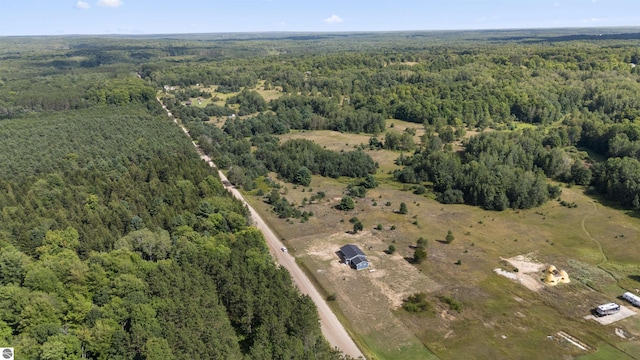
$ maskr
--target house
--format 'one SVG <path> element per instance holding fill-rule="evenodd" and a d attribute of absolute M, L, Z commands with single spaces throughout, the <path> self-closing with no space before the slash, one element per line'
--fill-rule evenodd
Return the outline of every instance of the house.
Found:
<path fill-rule="evenodd" d="M 367 259 L 365 254 L 356 246 L 351 244 L 347 244 L 340 248 L 339 253 L 345 264 L 349 265 L 357 270 L 367 269 L 369 267 L 369 263 Z"/>

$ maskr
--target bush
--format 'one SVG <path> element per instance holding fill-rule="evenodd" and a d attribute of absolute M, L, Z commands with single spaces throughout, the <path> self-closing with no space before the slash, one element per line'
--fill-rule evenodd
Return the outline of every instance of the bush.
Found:
<path fill-rule="evenodd" d="M 321 200 L 325 198 L 326 196 L 325 192 L 321 191 L 320 191 L 315 194 L 317 195 L 313 195 L 310 200 L 312 201 Z M 313 190 L 309 189 L 310 192 Z"/>
<path fill-rule="evenodd" d="M 345 211 L 351 210 L 355 208 L 355 204 L 353 200 L 350 196 L 344 196 L 341 201 L 336 207 L 337 209 Z"/>
<path fill-rule="evenodd" d="M 418 264 L 422 263 L 425 259 L 426 259 L 427 255 L 426 251 L 422 248 L 416 248 L 414 252 L 414 256 L 413 258 L 415 263 Z"/>
<path fill-rule="evenodd" d="M 358 221 L 353 224 L 353 232 L 354 234 L 360 232 L 358 231 L 362 231 L 364 227 L 363 228 L 363 224 L 359 221 Z"/>
<path fill-rule="evenodd" d="M 457 300 L 451 297 L 447 296 L 444 296 L 440 297 L 440 300 L 449 305 L 450 309 L 456 311 L 460 313 L 462 311 L 463 307 L 462 303 L 461 303 Z"/>
<path fill-rule="evenodd" d="M 363 198 L 366 196 L 367 188 L 363 186 L 358 186 L 350 185 L 347 187 L 347 191 L 349 195 L 349 196 L 361 198 Z"/>
<path fill-rule="evenodd" d="M 400 214 L 407 214 L 408 212 L 408 210 L 406 205 L 403 201 L 400 205 L 400 208 L 398 212 Z"/>
<path fill-rule="evenodd" d="M 378 184 L 373 175 L 370 174 L 365 177 L 365 178 L 360 185 L 368 189 L 372 189 L 378 186 Z"/>
<path fill-rule="evenodd" d="M 388 249 L 388 253 L 390 254 L 394 254 L 396 250 L 395 246 L 393 245 L 389 245 Z"/>
<path fill-rule="evenodd" d="M 446 236 L 445 240 L 447 244 L 448 244 L 452 243 L 455 238 L 454 237 L 451 230 L 449 230 Z"/>
<path fill-rule="evenodd" d="M 422 313 L 427 312 L 432 310 L 432 305 L 428 302 L 426 298 L 426 293 L 419 292 L 411 295 L 403 301 L 402 307 L 407 311 L 411 313 Z"/>

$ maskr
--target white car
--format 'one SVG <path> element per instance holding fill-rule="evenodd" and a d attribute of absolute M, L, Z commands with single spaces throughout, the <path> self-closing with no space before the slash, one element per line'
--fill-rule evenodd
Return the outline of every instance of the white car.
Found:
<path fill-rule="evenodd" d="M 287 252 L 288 251 L 286 247 L 281 247 L 281 251 L 283 252 Z"/>

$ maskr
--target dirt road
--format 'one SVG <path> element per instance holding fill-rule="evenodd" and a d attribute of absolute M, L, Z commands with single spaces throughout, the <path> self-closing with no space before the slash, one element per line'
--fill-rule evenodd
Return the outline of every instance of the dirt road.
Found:
<path fill-rule="evenodd" d="M 273 232 L 267 225 L 257 212 L 249 205 L 238 190 L 231 186 L 226 177 L 221 171 L 217 171 L 227 190 L 231 192 L 233 196 L 240 200 L 246 205 L 250 212 L 255 227 L 263 233 L 270 251 L 280 265 L 287 269 L 291 275 L 294 283 L 302 293 L 308 295 L 316 305 L 320 318 L 322 334 L 332 346 L 336 347 L 349 356 L 356 358 L 360 357 L 364 358 L 363 354 L 355 344 L 335 315 L 331 310 L 324 299 L 315 288 L 302 270 L 295 261 L 294 257 L 285 252 L 281 251 L 283 245 Z M 210 166 L 215 168 L 215 165 L 209 157 L 203 153 L 196 143 L 192 141 L 202 159 Z M 176 120 L 164 105 L 162 106 L 168 114 L 182 129 L 185 134 L 189 135 L 188 130 Z M 161 104 L 163 103 L 158 99 Z"/>

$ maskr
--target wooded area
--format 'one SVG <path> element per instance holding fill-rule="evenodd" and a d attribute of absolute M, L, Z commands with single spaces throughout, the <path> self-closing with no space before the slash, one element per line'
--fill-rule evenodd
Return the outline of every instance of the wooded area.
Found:
<path fill-rule="evenodd" d="M 216 173 L 199 159 L 189 140 L 165 114 L 155 98 L 156 89 L 126 70 L 129 65 L 120 62 L 102 82 L 94 83 L 92 71 L 77 64 L 33 74 L 40 65 L 29 57 L 48 57 L 46 49 L 30 55 L 5 57 L 0 71 L 3 117 L 0 121 L 0 311 L 0 343 L 17 348 L 21 359 L 198 359 L 343 358 L 322 337 L 314 304 L 294 287 L 287 271 L 275 265 L 260 232 L 249 226 L 248 210 L 224 189 Z M 22 84 L 33 83 L 28 92 L 21 89 Z M 13 66 L 26 68 L 13 73 Z"/>
<path fill-rule="evenodd" d="M 205 36 L 109 38 L 0 38 L 0 342 L 25 350 L 24 359 L 284 359 L 331 359 L 343 357 L 322 339 L 316 311 L 310 299 L 297 293 L 286 271 L 274 265 L 260 233 L 249 226 L 248 211 L 225 191 L 216 174 L 202 162 L 180 130 L 167 118 L 155 98 L 159 93 L 169 110 L 188 127 L 191 135 L 220 168 L 229 170 L 229 179 L 248 190 L 255 188 L 257 179 L 273 171 L 284 181 L 308 186 L 311 176 L 366 178 L 352 183 L 370 184 L 379 167 L 363 148 L 396 150 L 399 168 L 388 177 L 432 193 L 441 203 L 464 203 L 493 210 L 524 209 L 538 206 L 561 193 L 549 180 L 579 185 L 629 209 L 640 209 L 640 80 L 638 40 L 626 37 L 574 38 L 561 31 L 551 32 L 535 40 L 523 33 L 412 33 L 309 36 L 210 38 Z M 354 144 L 354 151 L 333 152 L 305 139 L 280 142 L 276 135 L 309 130 L 330 130 L 371 136 L 368 144 Z M 425 134 L 414 142 L 415 133 L 387 128 L 386 121 L 391 118 L 422 124 Z M 281 207 L 282 217 L 307 216 L 276 193 L 270 203 Z M 199 96 L 211 102 L 200 107 L 185 102 Z M 267 101 L 259 91 L 277 91 L 279 95 Z M 228 96 L 214 101 L 208 89 Z"/>
<path fill-rule="evenodd" d="M 638 49 L 634 40 L 578 41 L 554 40 L 530 42 L 497 37 L 493 43 L 455 40 L 447 47 L 427 41 L 419 44 L 398 35 L 400 45 L 378 51 L 343 52 L 334 49 L 327 54 L 311 53 L 216 61 L 210 64 L 203 61 L 146 72 L 147 78 L 157 84 L 194 85 L 219 85 L 254 88 L 259 81 L 264 81 L 264 89 L 281 88 L 282 96 L 270 101 L 268 110 L 257 113 L 261 108 L 241 104 L 237 111 L 231 106 L 241 101 L 263 104 L 260 93 L 246 90 L 226 101 L 226 113 L 219 106 L 187 107 L 170 97 L 165 100 L 174 113 L 187 123 L 205 149 L 223 168 L 232 164 L 241 167 L 246 178 L 241 183 L 250 187 L 254 178 L 265 175 L 267 170 L 276 171 L 285 180 L 293 182 L 293 175 L 300 166 L 294 159 L 282 160 L 270 151 L 266 157 L 264 147 L 272 148 L 276 140 L 265 135 L 279 135 L 290 131 L 324 129 L 345 132 L 373 134 L 370 147 L 414 152 L 397 160 L 405 168 L 393 175 L 399 182 L 429 185 L 442 202 L 478 205 L 487 209 L 532 208 L 560 195 L 559 188 L 547 185 L 547 178 L 571 184 L 591 185 L 591 190 L 631 208 L 638 209 L 639 175 L 632 170 L 638 160 L 639 127 L 634 120 L 639 116 Z M 385 118 L 394 118 L 423 124 L 426 134 L 417 145 L 410 134 L 385 129 Z M 233 142 L 208 121 L 211 116 L 246 115 L 249 109 L 254 113 L 247 118 L 226 120 L 223 130 L 234 138 Z M 488 130 L 482 136 L 463 139 L 464 152 L 452 152 L 449 144 L 464 137 L 467 130 Z M 329 176 L 364 176 L 356 173 L 324 173 L 307 162 L 303 165 L 314 173 Z M 599 162 L 588 152 L 609 158 L 628 158 L 624 161 Z M 275 160 L 289 165 L 283 165 L 272 165 Z M 354 39 L 354 47 L 362 44 Z M 257 152 L 248 150 L 257 145 Z"/>

